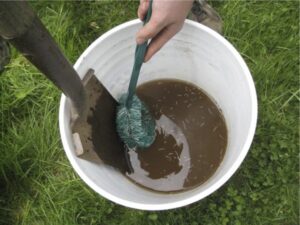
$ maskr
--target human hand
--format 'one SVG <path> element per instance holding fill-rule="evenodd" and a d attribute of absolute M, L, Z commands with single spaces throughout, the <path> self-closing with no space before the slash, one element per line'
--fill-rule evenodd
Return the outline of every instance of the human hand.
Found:
<path fill-rule="evenodd" d="M 144 60 L 145 62 L 149 60 L 156 52 L 160 50 L 163 45 L 169 40 L 178 32 L 180 31 L 183 25 L 185 19 L 193 4 L 193 0 L 153 0 L 152 7 L 152 14 L 150 20 L 144 27 L 140 29 L 136 36 L 136 40 L 137 44 L 141 44 L 150 39 L 151 41 L 147 50 Z M 145 17 L 149 6 L 149 0 L 140 0 L 140 4 L 138 10 L 138 16 L 142 21 Z"/>

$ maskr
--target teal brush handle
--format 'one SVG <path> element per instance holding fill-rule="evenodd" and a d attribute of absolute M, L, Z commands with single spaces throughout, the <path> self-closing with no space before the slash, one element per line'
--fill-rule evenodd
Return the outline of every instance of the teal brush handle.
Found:
<path fill-rule="evenodd" d="M 147 41 L 140 45 L 138 45 L 136 46 L 135 55 L 135 59 L 133 68 L 130 81 L 128 90 L 128 94 L 126 102 L 126 107 L 129 108 L 130 108 L 132 101 L 132 99 L 135 93 L 138 79 L 140 72 L 144 59 L 145 54 L 147 49 L 148 41 Z M 144 25 L 150 20 L 152 12 L 152 1 L 154 0 L 150 0 L 149 5 L 148 11 L 146 17 L 144 21 Z"/>

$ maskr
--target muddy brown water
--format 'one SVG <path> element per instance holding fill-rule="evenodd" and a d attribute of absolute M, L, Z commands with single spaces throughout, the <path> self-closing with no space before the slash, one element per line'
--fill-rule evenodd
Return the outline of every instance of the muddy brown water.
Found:
<path fill-rule="evenodd" d="M 177 80 L 165 79 L 148 82 L 141 85 L 137 88 L 137 94 L 141 100 L 145 102 L 156 121 L 156 138 L 154 143 L 147 149 L 126 149 L 118 139 L 114 127 L 115 127 L 114 116 L 102 122 L 108 128 L 109 132 L 103 131 L 103 126 L 90 118 L 89 122 L 92 127 L 92 140 L 94 148 L 98 155 L 105 163 L 114 167 L 135 183 L 150 190 L 164 192 L 175 192 L 187 190 L 198 186 L 206 181 L 214 174 L 221 162 L 225 153 L 227 142 L 227 131 L 225 122 L 221 112 L 213 101 L 201 90 L 192 84 Z M 99 106 L 94 111 L 95 119 L 103 108 L 103 107 Z M 111 112 L 116 112 L 112 107 Z M 102 120 L 99 116 L 98 121 Z"/>

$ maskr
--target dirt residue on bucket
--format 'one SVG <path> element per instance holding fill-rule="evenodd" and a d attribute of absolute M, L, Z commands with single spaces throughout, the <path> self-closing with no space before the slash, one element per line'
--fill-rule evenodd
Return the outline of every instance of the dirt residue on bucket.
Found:
<path fill-rule="evenodd" d="M 75 125 L 73 131 L 79 133 L 85 153 L 79 157 L 98 163 L 104 163 L 118 169 L 121 173 L 140 186 L 153 190 L 163 192 L 174 192 L 187 190 L 198 186 L 208 180 L 215 172 L 219 166 L 224 156 L 227 144 L 227 130 L 224 118 L 215 103 L 199 88 L 189 83 L 177 80 L 157 80 L 146 83 L 138 87 L 137 94 L 147 105 L 156 122 L 156 140 L 148 149 L 126 149 L 116 133 L 116 111 L 117 103 L 102 85 L 96 84 L 96 78 L 94 82 L 89 82 L 88 95 L 90 108 L 86 120 Z"/>
<path fill-rule="evenodd" d="M 182 191 L 196 187 L 208 180 L 215 172 L 219 166 L 224 156 L 227 144 L 227 130 L 224 118 L 217 106 L 203 91 L 193 84 L 178 80 L 166 79 L 161 79 L 141 84 L 137 90 L 137 94 L 143 102 L 145 102 L 156 121 L 156 138 L 153 144 L 146 149 L 132 149 L 128 150 L 128 162 L 132 170 L 126 175 L 136 183 L 152 190 L 167 192 Z"/>

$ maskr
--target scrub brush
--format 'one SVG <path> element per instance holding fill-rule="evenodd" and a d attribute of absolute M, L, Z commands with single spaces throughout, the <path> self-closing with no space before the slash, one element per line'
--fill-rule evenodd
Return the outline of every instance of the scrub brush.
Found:
<path fill-rule="evenodd" d="M 128 92 L 122 95 L 119 101 L 119 104 L 117 108 L 116 125 L 117 123 L 117 131 L 121 139 L 129 148 L 133 148 L 137 147 L 142 148 L 146 148 L 150 146 L 154 141 L 155 137 L 155 121 L 149 111 L 147 107 L 138 97 L 135 92 L 136 90 L 137 82 L 141 68 L 147 48 L 147 42 L 137 46 L 135 52 L 135 59 L 130 81 L 129 85 Z M 144 25 L 149 21 L 151 16 L 152 10 L 152 0 L 150 2 Z"/>

